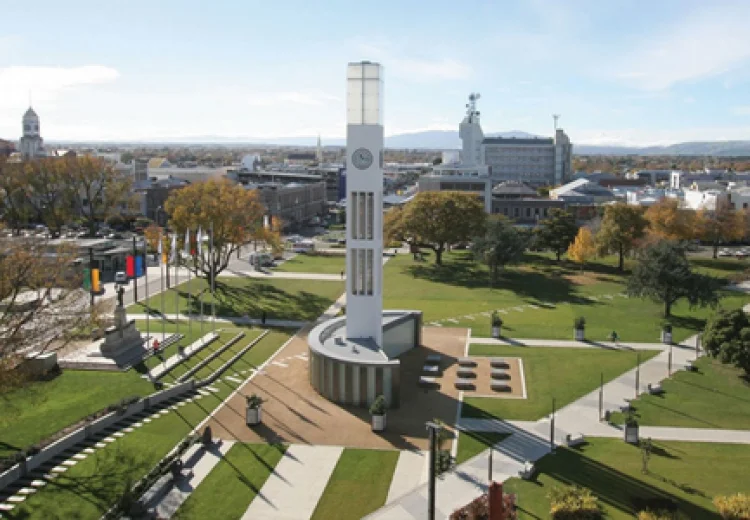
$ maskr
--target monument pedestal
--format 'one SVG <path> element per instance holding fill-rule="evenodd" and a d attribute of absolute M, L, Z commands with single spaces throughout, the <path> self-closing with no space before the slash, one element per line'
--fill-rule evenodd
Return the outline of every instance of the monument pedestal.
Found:
<path fill-rule="evenodd" d="M 100 346 L 101 354 L 106 357 L 117 357 L 134 347 L 140 348 L 145 341 L 135 326 L 135 320 L 128 320 L 124 307 L 119 306 L 115 309 L 114 316 L 114 325 L 106 329 L 104 339 Z"/>

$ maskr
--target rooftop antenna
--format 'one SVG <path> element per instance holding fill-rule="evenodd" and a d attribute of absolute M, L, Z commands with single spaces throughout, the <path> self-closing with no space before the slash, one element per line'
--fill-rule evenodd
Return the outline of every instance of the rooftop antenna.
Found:
<path fill-rule="evenodd" d="M 558 126 L 558 120 L 560 117 L 560 115 L 558 114 L 554 114 L 552 115 L 554 122 L 554 127 L 555 133 L 556 133 Z"/>
<path fill-rule="evenodd" d="M 472 121 L 474 116 L 479 114 L 476 109 L 476 103 L 478 99 L 482 96 L 478 93 L 471 93 L 469 96 L 469 102 L 466 106 L 468 110 L 467 111 L 467 115 L 469 116 L 469 120 Z"/>
<path fill-rule="evenodd" d="M 32 98 L 32 92 L 30 88 L 28 92 L 29 103 L 29 107 L 33 107 Z"/>

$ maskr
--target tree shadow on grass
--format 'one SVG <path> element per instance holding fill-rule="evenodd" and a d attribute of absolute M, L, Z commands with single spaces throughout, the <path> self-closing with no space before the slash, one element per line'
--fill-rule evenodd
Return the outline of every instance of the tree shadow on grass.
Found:
<path fill-rule="evenodd" d="M 635 514 L 641 509 L 655 503 L 673 504 L 673 508 L 687 515 L 688 518 L 719 518 L 718 514 L 675 495 L 649 484 L 648 480 L 654 478 L 673 485 L 684 492 L 704 496 L 702 491 L 685 484 L 677 484 L 658 475 L 644 475 L 642 481 L 587 457 L 582 451 L 561 448 L 552 456 L 545 457 L 537 463 L 540 472 L 566 484 L 577 485 L 589 488 L 605 504 L 626 513 Z M 633 457 L 641 456 L 634 449 Z"/>
<path fill-rule="evenodd" d="M 541 270 L 536 269 L 531 271 L 525 270 L 509 270 L 501 272 L 494 288 L 511 291 L 522 298 L 532 299 L 540 303 L 571 303 L 579 305 L 589 305 L 597 303 L 576 293 L 574 284 L 557 273 L 546 273 Z M 491 287 L 488 273 L 475 262 L 463 257 L 453 259 L 446 259 L 445 265 L 423 264 L 406 266 L 405 271 L 413 277 L 438 283 L 471 289 L 485 289 Z"/>

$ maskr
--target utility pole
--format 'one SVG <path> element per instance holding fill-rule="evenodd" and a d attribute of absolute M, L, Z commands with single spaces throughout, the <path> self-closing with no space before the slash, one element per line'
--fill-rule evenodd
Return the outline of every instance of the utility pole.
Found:
<path fill-rule="evenodd" d="M 138 277 L 137 264 L 138 254 L 136 244 L 136 236 L 132 236 L 133 256 L 133 265 L 134 281 L 133 279 L 134 285 L 134 303 L 138 303 Z"/>
<path fill-rule="evenodd" d="M 635 385 L 635 398 L 637 398 L 639 393 L 639 381 L 640 359 L 640 352 L 637 352 L 637 364 L 636 368 Z"/>
<path fill-rule="evenodd" d="M 435 473 L 437 444 L 437 437 L 438 433 L 441 429 L 441 426 L 429 420 L 426 425 L 429 432 L 430 449 L 429 456 L 429 475 L 428 498 L 428 520 L 435 520 L 435 505 L 436 483 L 436 477 Z"/>
<path fill-rule="evenodd" d="M 89 262 L 90 292 L 90 305 L 93 310 L 94 303 L 94 286 L 93 282 L 94 278 L 93 276 L 94 262 L 94 258 L 93 249 L 91 246 L 89 249 Z"/>

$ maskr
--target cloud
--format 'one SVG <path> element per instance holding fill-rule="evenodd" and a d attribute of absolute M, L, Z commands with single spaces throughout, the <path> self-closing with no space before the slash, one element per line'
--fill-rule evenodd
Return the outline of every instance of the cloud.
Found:
<path fill-rule="evenodd" d="M 331 101 L 341 101 L 340 97 L 318 92 L 291 91 L 285 92 L 252 92 L 245 95 L 245 103 L 250 106 L 258 107 L 262 107 L 287 104 L 292 104 L 314 106 L 321 106 Z"/>
<path fill-rule="evenodd" d="M 744 105 L 740 106 L 735 106 L 731 108 L 731 112 L 733 115 L 746 116 L 750 115 L 750 105 Z"/>
<path fill-rule="evenodd" d="M 116 69 L 99 65 L 88 65 L 76 67 L 57 67 L 15 66 L 0 68 L 0 92 L 4 92 L 0 99 L 0 109 L 18 109 L 27 105 L 29 93 L 32 94 L 34 102 L 46 102 L 53 101 L 67 90 L 83 86 L 109 83 L 115 81 L 120 75 Z"/>
<path fill-rule="evenodd" d="M 360 43 L 355 45 L 361 54 L 369 56 L 373 60 L 382 63 L 385 67 L 386 78 L 392 75 L 401 79 L 417 82 L 427 82 L 437 80 L 465 80 L 473 74 L 473 68 L 464 62 L 448 57 L 419 57 L 409 56 L 407 51 L 398 48 L 390 43 L 377 44 L 365 43 Z"/>
<path fill-rule="evenodd" d="M 640 38 L 641 43 L 620 59 L 616 59 L 608 72 L 611 76 L 641 90 L 665 90 L 679 83 L 697 80 L 733 72 L 750 58 L 750 40 L 747 36 L 746 26 L 750 11 L 750 2 L 713 6 L 709 3 L 699 4 L 702 8 L 692 12 L 668 30 L 648 38 Z"/>

